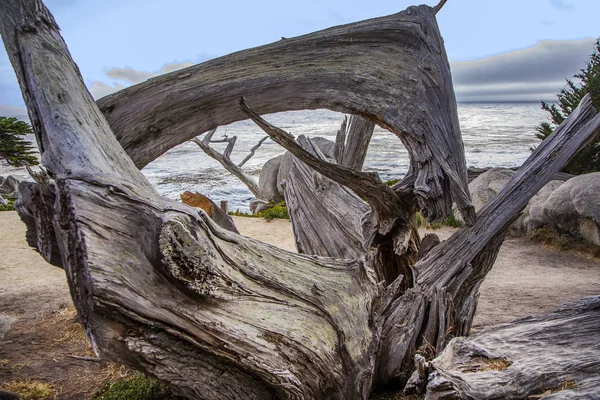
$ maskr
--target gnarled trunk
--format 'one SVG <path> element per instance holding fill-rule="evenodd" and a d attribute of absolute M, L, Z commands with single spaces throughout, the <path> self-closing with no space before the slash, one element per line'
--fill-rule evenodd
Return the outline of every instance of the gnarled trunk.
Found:
<path fill-rule="evenodd" d="M 0 30 L 28 106 L 44 164 L 54 181 L 40 184 L 44 202 L 24 199 L 19 208 L 31 231 L 45 236 L 30 239 L 54 249 L 49 232 L 53 232 L 77 310 L 98 356 L 123 363 L 170 382 L 175 391 L 190 398 L 223 399 L 313 398 L 366 399 L 375 385 L 408 378 L 413 369 L 413 351 L 426 340 L 440 350 L 451 337 L 468 332 L 477 301 L 477 290 L 492 264 L 507 227 L 526 202 L 572 155 L 600 130 L 600 120 L 588 99 L 537 149 L 504 191 L 481 212 L 476 223 L 470 209 L 464 162 L 448 66 L 433 11 L 427 6 L 413 7 L 401 14 L 336 28 L 236 54 L 132 87 L 101 102 L 120 140 L 139 167 L 173 145 L 192 138 L 184 126 L 194 126 L 194 132 L 242 118 L 244 111 L 269 130 L 273 129 L 248 108 L 236 109 L 241 94 L 252 93 L 251 103 L 263 111 L 323 106 L 355 112 L 394 131 L 410 149 L 412 170 L 401 184 L 389 190 L 376 176 L 326 162 L 303 149 L 288 134 L 274 130 L 274 136 L 297 157 L 333 181 L 342 184 L 370 203 L 361 225 L 363 256 L 347 260 L 294 254 L 221 229 L 203 213 L 160 197 L 125 153 L 86 88 L 49 12 L 39 0 L 6 0 L 0 3 Z M 406 250 L 406 204 L 438 217 L 449 210 L 453 198 L 473 224 L 434 248 L 407 271 L 396 271 L 376 256 L 381 243 L 391 240 L 394 255 Z M 357 210 L 365 207 L 347 190 Z M 54 195 L 52 208 L 45 206 L 48 192 Z M 163 105 L 165 93 L 174 101 Z M 170 115 L 178 115 L 178 121 L 174 127 Z"/>

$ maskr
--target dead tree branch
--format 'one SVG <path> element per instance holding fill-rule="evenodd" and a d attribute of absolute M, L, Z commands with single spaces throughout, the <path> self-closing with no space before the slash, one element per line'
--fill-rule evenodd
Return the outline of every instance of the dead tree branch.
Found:
<path fill-rule="evenodd" d="M 51 248 L 49 233 L 53 231 L 77 311 L 97 356 L 139 369 L 170 383 L 175 392 L 189 398 L 256 399 L 367 399 L 374 386 L 395 380 L 406 381 L 414 369 L 413 353 L 426 340 L 441 349 L 453 334 L 468 332 L 476 303 L 478 289 L 496 255 L 506 228 L 516 213 L 567 159 L 600 131 L 600 119 L 587 96 L 575 112 L 534 153 L 501 194 L 482 211 L 479 222 L 432 249 L 412 269 L 414 276 L 402 273 L 389 285 L 376 278 L 378 265 L 389 266 L 394 260 L 373 257 L 396 254 L 379 248 L 405 246 L 397 232 L 378 236 L 363 258 L 347 260 L 293 254 L 222 229 L 203 213 L 160 197 L 124 152 L 85 86 L 50 13 L 39 0 L 5 0 L 0 3 L 0 33 L 22 89 L 41 150 L 42 162 L 54 178 L 52 206 L 33 207 L 26 197 L 19 208 L 32 234 L 44 233 L 33 242 Z M 301 90 L 307 103 L 315 107 L 322 101 L 334 109 L 342 103 L 398 133 L 410 150 L 414 165 L 410 182 L 428 210 L 441 210 L 448 199 L 446 192 L 428 193 L 437 190 L 450 191 L 461 207 L 468 205 L 468 197 L 460 198 L 464 156 L 445 152 L 455 150 L 461 135 L 454 125 L 456 112 L 445 56 L 431 7 L 420 6 L 394 16 L 345 26 L 283 42 L 309 44 L 311 55 L 295 52 L 297 63 L 283 64 L 293 80 L 306 72 L 304 61 L 310 61 L 307 83 L 314 79 L 319 63 L 341 49 L 339 40 L 347 39 L 353 54 L 363 38 L 370 70 L 354 58 L 342 68 L 356 85 L 349 91 L 345 80 L 336 92 L 318 82 L 317 90 Z M 230 75 L 228 68 L 254 66 L 252 58 L 285 60 L 298 47 L 270 46 L 241 52 L 217 61 L 219 71 L 239 83 L 210 98 L 212 121 L 202 123 L 219 125 L 227 116 L 214 111 L 240 98 L 240 89 L 254 94 L 252 79 L 267 84 L 266 92 L 284 100 L 299 81 L 289 83 L 267 68 Z M 200 93 L 220 80 L 202 77 L 203 68 L 215 68 L 214 60 L 204 67 L 185 70 L 177 81 L 170 75 L 129 88 L 108 113 L 131 121 L 130 131 L 142 127 L 143 116 L 125 118 L 122 98 L 129 97 L 132 105 L 140 105 L 138 95 L 166 91 L 177 100 L 184 91 L 177 83 L 195 78 Z M 126 149 L 137 148 L 129 139 L 138 139 L 138 160 L 152 158 L 190 133 L 168 139 L 160 128 L 168 115 L 182 117 L 174 99 L 170 115 L 156 96 L 145 96 L 146 105 L 138 109 L 142 115 L 152 108 L 154 129 L 119 136 Z M 288 134 L 276 131 L 274 135 L 314 166 L 335 177 L 347 174 L 347 167 L 331 167 L 303 149 L 296 149 Z M 401 51 L 380 53 L 373 45 L 373 30 L 384 21 L 386 41 Z M 404 122 L 395 111 L 378 116 L 381 109 L 399 109 L 404 91 L 416 96 L 413 107 L 401 108 L 410 117 Z M 401 57 L 411 79 L 399 86 L 397 69 L 378 67 Z M 325 78 L 338 73 L 338 63 L 323 66 Z M 369 185 L 369 180 L 351 174 L 343 179 Z M 276 107 L 299 107 L 298 96 Z M 380 93 L 390 88 L 403 88 L 388 99 Z M 266 49 L 278 49 L 278 58 L 264 57 Z M 257 102 L 264 110 L 266 100 L 259 94 Z M 150 143 L 162 147 L 146 154 Z M 377 97 L 385 103 L 367 104 Z M 411 51 L 400 54 L 409 42 Z M 322 93 L 336 97 L 323 100 Z M 433 63 L 424 69 L 423 60 Z"/>
<path fill-rule="evenodd" d="M 230 138 L 225 136 L 223 139 L 215 140 L 212 139 L 217 129 L 215 128 L 208 132 L 202 140 L 198 136 L 192 140 L 195 143 L 203 150 L 205 154 L 219 162 L 226 170 L 238 178 L 252 193 L 256 198 L 262 198 L 260 189 L 254 178 L 244 172 L 241 167 L 251 157 L 266 138 L 263 138 L 257 145 L 253 147 L 250 154 L 237 166 L 230 158 L 238 136 L 234 136 Z M 212 143 L 228 143 L 223 153 L 220 153 L 209 145 Z"/>

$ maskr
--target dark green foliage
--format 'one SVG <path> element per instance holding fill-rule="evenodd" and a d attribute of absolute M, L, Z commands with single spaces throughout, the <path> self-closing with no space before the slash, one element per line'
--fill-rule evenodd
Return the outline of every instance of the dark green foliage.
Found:
<path fill-rule="evenodd" d="M 394 180 L 389 180 L 384 183 L 389 187 L 393 186 L 394 185 L 400 181 L 400 179 L 392 179 Z"/>
<path fill-rule="evenodd" d="M 20 166 L 35 165 L 39 164 L 35 155 L 34 146 L 22 138 L 24 135 L 33 133 L 31 126 L 27 123 L 14 118 L 0 117 L 0 158 L 5 158 L 9 165 L 20 167 Z"/>
<path fill-rule="evenodd" d="M 558 100 L 556 104 L 549 104 L 542 101 L 542 108 L 550 113 L 552 123 L 544 122 L 537 127 L 537 132 L 536 137 L 542 140 L 546 139 L 554 130 L 559 125 L 566 119 L 579 104 L 582 98 L 589 93 L 592 99 L 592 103 L 597 110 L 600 110 L 600 38 L 596 43 L 596 48 L 585 68 L 573 77 L 579 81 L 575 83 L 571 80 L 567 80 L 567 85 L 560 92 L 557 96 Z M 573 157 L 569 163 L 563 169 L 563 171 L 571 174 L 581 174 L 591 172 L 600 171 L 600 138 L 597 138 Z"/>
<path fill-rule="evenodd" d="M 16 210 L 14 206 L 14 200 L 8 200 L 8 204 L 6 205 L 0 204 L 0 212 L 5 211 L 14 211 Z"/>
<path fill-rule="evenodd" d="M 178 396 L 174 396 L 168 386 L 160 381 L 140 374 L 130 379 L 121 379 L 106 385 L 102 388 L 93 396 L 92 400 L 172 400 L 183 399 Z"/>

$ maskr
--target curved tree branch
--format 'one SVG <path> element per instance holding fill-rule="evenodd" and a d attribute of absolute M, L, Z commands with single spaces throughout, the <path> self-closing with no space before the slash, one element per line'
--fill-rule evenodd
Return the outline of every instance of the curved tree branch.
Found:
<path fill-rule="evenodd" d="M 324 108 L 362 116 L 399 136 L 410 154 L 410 169 L 401 191 L 416 195 L 424 215 L 432 220 L 442 218 L 451 211 L 452 202 L 456 202 L 468 223 L 474 222 L 467 180 L 466 165 L 449 65 L 435 18 L 434 8 L 419 5 L 393 15 L 332 28 L 296 38 L 291 38 L 208 61 L 199 65 L 154 78 L 101 99 L 98 103 L 122 145 L 138 167 L 142 167 L 169 149 L 192 138 L 201 132 L 247 118 L 237 105 L 239 97 L 246 96 L 259 114 L 291 110 Z"/>

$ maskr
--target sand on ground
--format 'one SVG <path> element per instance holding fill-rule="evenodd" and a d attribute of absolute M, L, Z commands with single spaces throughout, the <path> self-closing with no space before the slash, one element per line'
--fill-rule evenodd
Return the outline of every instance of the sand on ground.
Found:
<path fill-rule="evenodd" d="M 89 355 L 90 350 L 84 336 L 77 333 L 76 316 L 68 317 L 63 310 L 68 309 L 75 315 L 64 271 L 48 264 L 25 242 L 25 227 L 15 212 L 0 212 L 0 330 L 8 324 L 13 323 L 5 338 L 0 331 L 0 388 L 3 381 L 26 378 L 50 381 L 56 385 L 60 398 L 88 398 L 97 387 L 114 376 L 114 367 L 72 359 L 70 354 Z M 600 294 L 600 262 L 583 256 L 554 250 L 529 241 L 525 238 L 508 237 L 505 241 L 494 266 L 481 287 L 479 304 L 473 326 L 474 330 L 532 315 L 548 313 L 564 302 L 573 301 L 585 296 Z M 295 247 L 291 223 L 287 220 L 266 221 L 262 219 L 235 217 L 235 223 L 242 234 L 294 252 Z M 455 229 L 445 228 L 435 232 L 444 240 L 454 233 Z"/>

